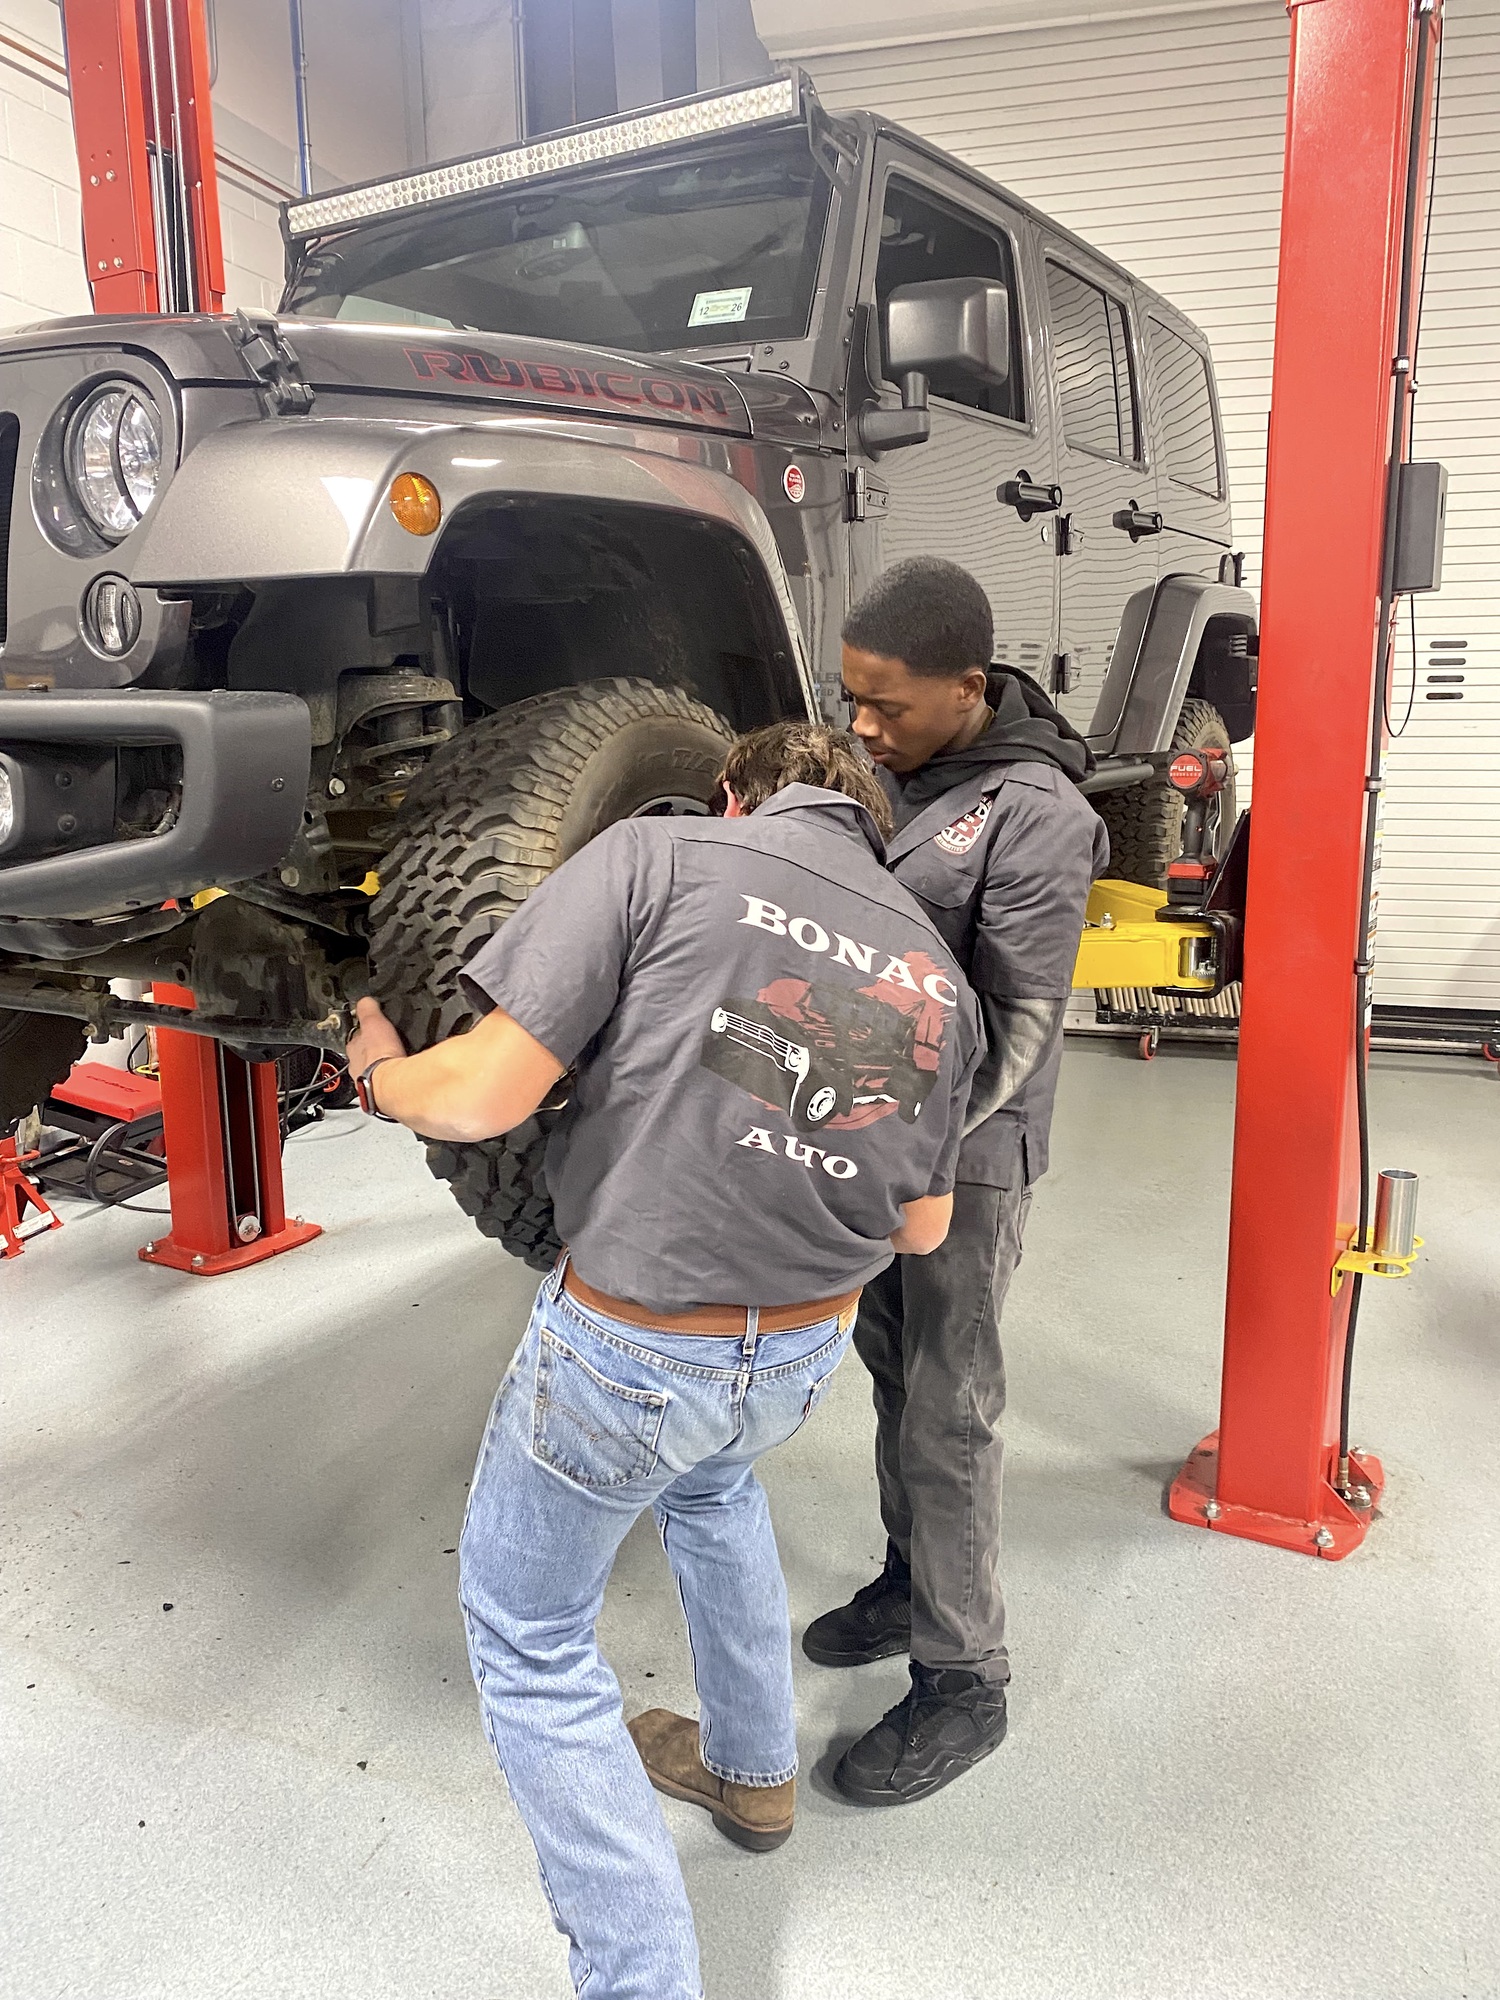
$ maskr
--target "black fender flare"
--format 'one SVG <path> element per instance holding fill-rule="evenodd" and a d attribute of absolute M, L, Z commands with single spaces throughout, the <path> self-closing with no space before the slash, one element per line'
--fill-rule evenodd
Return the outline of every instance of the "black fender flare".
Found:
<path fill-rule="evenodd" d="M 1234 740 L 1245 740 L 1254 727 L 1254 680 L 1252 659 L 1228 653 L 1229 635 L 1258 633 L 1258 611 L 1254 597 L 1245 589 L 1189 574 L 1170 574 L 1134 593 L 1127 601 L 1088 735 L 1095 754 L 1146 755 L 1168 751 L 1183 701 L 1195 692 L 1225 713 Z M 1229 668 L 1218 667 L 1205 658 L 1204 670 L 1226 680 L 1226 686 L 1191 686 L 1215 620 Z"/>

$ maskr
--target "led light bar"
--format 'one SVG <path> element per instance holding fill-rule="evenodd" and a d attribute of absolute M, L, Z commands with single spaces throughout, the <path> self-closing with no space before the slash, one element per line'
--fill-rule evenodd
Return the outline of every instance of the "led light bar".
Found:
<path fill-rule="evenodd" d="M 562 171 L 574 167 L 669 145 L 679 140 L 792 117 L 800 112 L 799 81 L 790 75 L 777 81 L 616 120 L 393 179 L 290 205 L 285 213 L 287 233 L 294 238 L 311 237 L 348 223 Z"/>

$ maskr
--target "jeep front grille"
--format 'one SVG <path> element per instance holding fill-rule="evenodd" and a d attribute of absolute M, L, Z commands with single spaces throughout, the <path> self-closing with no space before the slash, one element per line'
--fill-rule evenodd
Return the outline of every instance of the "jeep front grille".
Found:
<path fill-rule="evenodd" d="M 20 428 L 18 418 L 8 413 L 0 413 L 0 648 L 5 644 L 7 629 L 7 589 L 9 550 L 9 535 Z"/>

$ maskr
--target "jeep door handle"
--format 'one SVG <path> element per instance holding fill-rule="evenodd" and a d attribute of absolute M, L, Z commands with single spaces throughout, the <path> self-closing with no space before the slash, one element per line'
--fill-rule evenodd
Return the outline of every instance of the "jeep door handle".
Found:
<path fill-rule="evenodd" d="M 1159 512 L 1142 510 L 1132 498 L 1126 508 L 1116 511 L 1112 516 L 1112 525 L 1117 529 L 1129 534 L 1133 544 L 1144 537 L 1157 535 L 1163 532 L 1164 524 L 1163 517 Z"/>
<path fill-rule="evenodd" d="M 1023 522 L 1029 522 L 1035 515 L 1057 511 L 1062 505 L 1063 496 L 1061 486 L 1034 482 L 1023 467 L 1015 478 L 1002 483 L 996 490 L 997 501 L 1015 509 Z"/>

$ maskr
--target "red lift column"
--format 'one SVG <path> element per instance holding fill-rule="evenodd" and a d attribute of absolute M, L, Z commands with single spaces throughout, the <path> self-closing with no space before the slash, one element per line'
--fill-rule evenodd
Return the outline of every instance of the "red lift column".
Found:
<path fill-rule="evenodd" d="M 1291 63 L 1268 468 L 1261 647 L 1220 1429 L 1191 1456 L 1169 1497 L 1174 1518 L 1332 1559 L 1362 1541 L 1370 1515 L 1348 1505 L 1335 1488 L 1341 1375 L 1352 1285 L 1333 1282 L 1334 1265 L 1357 1231 L 1360 1180 L 1356 1109 L 1356 967 L 1370 947 L 1359 934 L 1374 690 L 1398 360 L 1398 308 L 1414 122 L 1418 189 L 1427 182 L 1432 61 L 1417 68 L 1419 38 L 1439 34 L 1438 14 L 1405 0 L 1292 0 Z M 1351 1477 L 1379 1495 L 1380 1465 L 1355 1459 Z"/>
<path fill-rule="evenodd" d="M 208 41 L 204 0 L 63 0 L 65 51 L 80 172 L 86 266 L 96 313 L 221 312 L 224 278 L 210 95 Z"/>
<path fill-rule="evenodd" d="M 322 1233 L 319 1226 L 285 1216 L 276 1064 L 248 1063 L 208 1037 L 161 1027 L 157 1032 L 160 1086 L 172 1216 L 170 1232 L 139 1250 L 140 1259 L 205 1276 L 241 1268 L 300 1245 Z M 192 1006 L 194 996 L 184 988 L 157 985 L 153 997 L 167 1005 Z"/>

